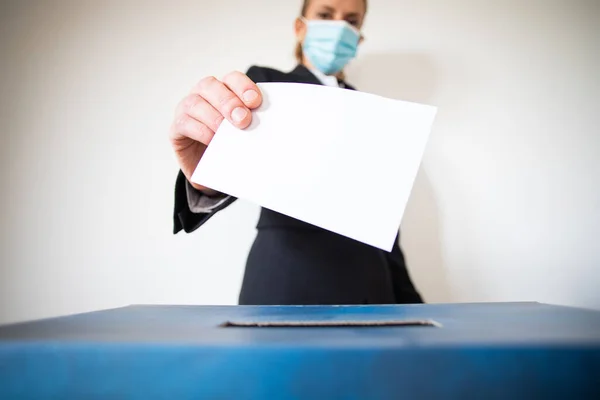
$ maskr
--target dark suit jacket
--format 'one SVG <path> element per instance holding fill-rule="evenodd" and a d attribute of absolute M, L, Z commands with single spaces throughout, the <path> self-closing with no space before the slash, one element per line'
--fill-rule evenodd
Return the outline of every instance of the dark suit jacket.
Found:
<path fill-rule="evenodd" d="M 391 253 L 386 252 L 273 211 L 263 207 L 257 227 L 258 233 L 249 255 L 239 300 L 240 304 L 376 304 L 403 303 L 419 303 L 423 300 L 415 289 L 407 271 L 403 255 L 397 241 Z M 230 199 L 209 213 L 197 214 L 190 211 L 186 194 L 186 178 L 180 171 L 175 185 L 174 233 L 184 230 L 189 233 L 198 228 L 218 212 L 232 203 L 236 198 Z M 291 82 L 320 85 L 320 81 L 304 66 L 300 65 L 289 74 L 269 68 L 254 66 L 247 71 L 247 75 L 255 82 Z M 351 90 L 355 89 L 343 82 L 342 86 Z M 349 197 L 359 195 L 348 192 Z M 355 212 L 369 212 L 362 209 Z"/>

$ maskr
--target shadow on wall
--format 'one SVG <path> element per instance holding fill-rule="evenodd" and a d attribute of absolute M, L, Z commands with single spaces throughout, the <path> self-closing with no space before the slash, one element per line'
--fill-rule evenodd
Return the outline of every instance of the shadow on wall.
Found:
<path fill-rule="evenodd" d="M 441 223 L 434 191 L 425 169 L 422 165 L 417 176 L 406 210 L 402 225 L 402 243 L 410 273 L 426 302 L 434 303 L 452 301 L 452 295 L 442 257 L 441 238 Z M 396 99 L 420 103 L 430 104 L 436 87 L 436 75 L 433 61 L 425 54 L 375 54 L 362 54 L 348 69 L 349 81 L 361 91 Z"/>
<path fill-rule="evenodd" d="M 433 63 L 430 57 L 425 54 L 362 54 L 347 68 L 351 83 L 361 91 L 375 94 L 386 97 L 420 103 L 429 103 L 434 93 L 436 85 L 436 75 Z"/>

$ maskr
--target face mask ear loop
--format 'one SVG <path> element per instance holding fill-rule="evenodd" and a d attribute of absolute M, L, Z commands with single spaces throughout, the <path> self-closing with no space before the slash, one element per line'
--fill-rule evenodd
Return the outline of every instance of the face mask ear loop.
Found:
<path fill-rule="evenodd" d="M 305 17 L 301 15 L 297 18 L 304 23 L 307 30 L 308 30 L 308 21 Z M 303 46 L 302 41 L 298 41 L 298 43 L 302 49 Z M 306 58 L 304 57 L 306 56 L 302 55 L 302 59 Z"/>

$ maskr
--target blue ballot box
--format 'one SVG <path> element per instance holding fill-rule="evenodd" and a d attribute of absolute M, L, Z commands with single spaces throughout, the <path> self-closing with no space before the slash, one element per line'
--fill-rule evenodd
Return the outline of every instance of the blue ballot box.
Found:
<path fill-rule="evenodd" d="M 600 399 L 600 312 L 534 303 L 494 303 L 484 304 L 381 306 L 221 306 L 134 306 L 0 327 L 0 399 L 22 398 L 95 399 L 413 399 Z"/>

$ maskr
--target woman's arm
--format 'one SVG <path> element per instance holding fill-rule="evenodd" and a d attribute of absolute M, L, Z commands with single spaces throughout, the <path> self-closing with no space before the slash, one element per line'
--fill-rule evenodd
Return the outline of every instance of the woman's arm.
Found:
<path fill-rule="evenodd" d="M 183 230 L 187 233 L 191 233 L 197 229 L 219 211 L 225 208 L 234 202 L 236 198 L 229 196 L 221 196 L 212 198 L 192 187 L 183 173 L 179 171 L 176 181 L 174 198 L 173 233 L 175 234 Z"/>
<path fill-rule="evenodd" d="M 212 78 L 204 78 L 180 104 L 177 110 L 175 120 L 171 129 L 171 142 L 181 167 L 176 180 L 174 197 L 173 232 L 177 233 L 182 230 L 189 233 L 197 229 L 219 211 L 233 203 L 236 199 L 190 182 L 189 178 L 193 172 L 221 122 L 225 117 L 241 128 L 247 127 L 251 119 L 250 110 L 259 106 L 262 100 L 261 98 L 249 100 L 243 95 L 250 91 L 255 91 L 260 96 L 260 92 L 254 83 L 269 81 L 265 69 L 254 66 L 245 74 L 238 72 L 228 74 L 222 82 Z M 240 120 L 235 120 L 233 113 L 236 108 L 246 108 L 247 115 Z"/>

